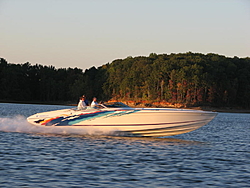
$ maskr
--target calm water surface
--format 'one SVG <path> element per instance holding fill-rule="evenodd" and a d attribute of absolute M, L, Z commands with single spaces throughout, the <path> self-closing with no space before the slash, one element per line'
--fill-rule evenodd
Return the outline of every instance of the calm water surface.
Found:
<path fill-rule="evenodd" d="M 28 124 L 25 118 L 34 113 L 72 107 L 49 105 L 9 104 L 0 103 L 0 187 L 58 187 L 62 188 L 79 187 L 238 187 L 250 187 L 250 114 L 224 113 L 219 113 L 215 119 L 205 126 L 195 131 L 180 135 L 162 138 L 120 137 L 109 135 L 98 136 L 83 134 L 73 134 L 68 131 L 38 128 Z"/>

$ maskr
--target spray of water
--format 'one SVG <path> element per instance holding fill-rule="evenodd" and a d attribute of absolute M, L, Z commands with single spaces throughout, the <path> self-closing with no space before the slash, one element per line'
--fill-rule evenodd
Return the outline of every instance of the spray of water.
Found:
<path fill-rule="evenodd" d="M 78 128 L 72 128 L 51 126 L 45 127 L 47 126 L 36 126 L 29 123 L 24 116 L 16 116 L 14 117 L 1 117 L 0 120 L 0 131 L 5 132 L 12 132 L 31 133 L 35 133 L 54 134 L 64 134 L 69 135 L 67 134 L 87 135 L 111 135 L 115 134 L 114 130 L 100 129 L 93 129 L 92 127 Z"/>

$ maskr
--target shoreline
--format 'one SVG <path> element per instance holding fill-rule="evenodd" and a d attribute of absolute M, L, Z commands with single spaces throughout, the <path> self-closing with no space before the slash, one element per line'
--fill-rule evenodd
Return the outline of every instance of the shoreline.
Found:
<path fill-rule="evenodd" d="M 182 104 L 175 104 L 156 102 L 149 103 L 141 102 L 137 103 L 133 101 L 120 101 L 131 107 L 140 108 L 172 108 L 189 109 L 196 110 L 211 111 L 215 112 L 234 113 L 250 113 L 250 109 L 246 109 L 237 107 L 223 107 L 205 106 L 185 106 Z M 111 102 L 115 102 L 117 101 L 113 101 Z"/>
<path fill-rule="evenodd" d="M 219 107 L 205 106 L 201 106 L 191 107 L 193 106 L 187 107 L 177 107 L 162 105 L 149 105 L 151 106 L 145 105 L 139 104 L 139 105 L 128 103 L 130 102 L 120 101 L 131 107 L 136 108 L 174 108 L 198 110 L 211 111 L 215 112 L 228 113 L 250 113 L 250 109 L 237 108 L 233 107 Z M 77 106 L 77 103 L 73 101 L 63 102 L 50 102 L 32 101 L 16 101 L 0 100 L 0 103 L 7 103 L 26 104 L 49 105 L 53 105 L 72 106 Z"/>
<path fill-rule="evenodd" d="M 243 109 L 228 107 L 205 107 L 201 106 L 199 107 L 195 107 L 185 108 L 188 109 L 198 110 L 209 111 L 217 112 L 226 113 L 250 113 L 250 109 Z"/>

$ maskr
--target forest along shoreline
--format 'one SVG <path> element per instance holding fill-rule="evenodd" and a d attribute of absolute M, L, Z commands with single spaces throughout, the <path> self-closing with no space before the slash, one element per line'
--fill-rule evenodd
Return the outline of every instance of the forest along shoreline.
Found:
<path fill-rule="evenodd" d="M 211 111 L 216 112 L 235 113 L 250 113 L 250 109 L 245 109 L 238 107 L 223 107 L 203 106 L 186 106 L 182 104 L 178 103 L 179 104 L 170 104 L 170 105 L 159 103 L 161 102 L 147 102 L 123 101 L 116 101 L 112 100 L 107 102 L 122 102 L 127 105 L 134 108 L 179 108 L 197 110 Z M 0 100 L 0 103 L 4 103 L 23 104 L 28 104 L 47 105 L 56 105 L 69 106 L 73 106 L 71 107 L 77 106 L 77 103 L 73 102 L 74 101 L 62 102 L 43 102 L 35 101 L 37 102 L 31 101 L 12 101 Z"/>
<path fill-rule="evenodd" d="M 162 102 L 149 102 L 143 101 L 143 102 L 125 101 L 120 101 L 131 107 L 142 108 L 177 108 L 190 109 L 197 110 L 212 111 L 217 112 L 236 113 L 250 113 L 250 109 L 246 109 L 238 107 L 223 107 L 205 106 L 188 106 L 184 104 L 178 103 L 172 104 L 174 103 Z M 112 102 L 114 102 L 113 100 Z"/>
<path fill-rule="evenodd" d="M 95 96 L 99 101 L 107 101 L 114 100 L 127 102 L 132 101 L 128 106 L 143 107 L 164 107 L 187 108 L 198 108 L 206 110 L 234 112 L 249 112 L 250 106 L 250 57 L 241 58 L 237 57 L 227 57 L 222 55 L 210 53 L 206 54 L 187 52 L 188 53 L 170 54 L 158 54 L 152 53 L 148 56 L 140 56 L 134 57 L 130 56 L 124 59 L 117 59 L 111 62 L 98 67 L 92 67 L 84 71 L 78 68 L 61 68 L 57 69 L 53 66 L 46 66 L 38 64 L 34 65 L 28 62 L 23 64 L 17 64 L 9 63 L 4 58 L 0 58 L 0 101 L 12 102 L 21 101 L 26 101 L 23 103 L 46 104 L 55 104 L 62 105 L 77 104 L 80 96 L 85 95 L 89 101 Z"/>

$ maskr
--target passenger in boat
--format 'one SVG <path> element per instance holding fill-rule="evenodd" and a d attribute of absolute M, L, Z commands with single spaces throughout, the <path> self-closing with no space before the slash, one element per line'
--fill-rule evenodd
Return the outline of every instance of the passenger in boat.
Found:
<path fill-rule="evenodd" d="M 91 102 L 91 107 L 97 107 L 99 105 L 97 101 L 97 99 L 98 98 L 94 97 L 92 103 Z"/>
<path fill-rule="evenodd" d="M 80 97 L 80 100 L 77 107 L 78 110 L 82 110 L 86 108 L 87 105 L 86 104 L 84 101 L 85 99 L 85 97 Z"/>
<path fill-rule="evenodd" d="M 85 101 L 86 106 L 89 106 L 89 103 L 85 96 L 86 95 L 81 96 L 84 98 L 84 103 Z"/>

